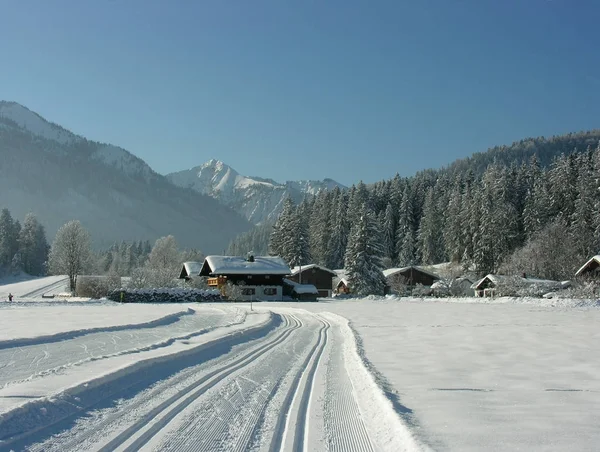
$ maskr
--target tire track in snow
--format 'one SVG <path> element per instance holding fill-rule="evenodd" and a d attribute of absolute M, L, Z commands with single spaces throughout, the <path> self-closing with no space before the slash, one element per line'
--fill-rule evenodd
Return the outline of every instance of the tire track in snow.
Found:
<path fill-rule="evenodd" d="M 279 390 L 286 375 L 290 372 L 298 372 L 300 368 L 297 364 L 305 357 L 303 352 L 301 357 L 295 351 L 296 346 L 306 351 L 312 346 L 314 334 L 313 330 L 306 327 L 301 320 L 297 319 L 301 324 L 299 328 L 275 349 L 257 360 L 253 360 L 250 366 L 243 369 L 243 375 L 237 373 L 222 385 L 218 392 L 201 399 L 174 420 L 168 432 L 163 432 L 164 436 L 146 445 L 148 449 L 164 451 L 170 450 L 183 451 L 205 451 L 224 450 L 228 452 L 241 452 L 255 449 L 256 443 L 261 442 L 261 435 L 264 431 L 266 412 L 272 408 L 271 402 Z M 267 426 L 267 435 L 271 432 Z"/>
<path fill-rule="evenodd" d="M 71 388 L 50 398 L 42 398 L 27 404 L 27 409 L 17 409 L 0 415 L 0 450 L 10 447 L 16 450 L 65 450 L 62 444 L 69 443 L 76 450 L 96 447 L 137 419 L 139 411 L 134 410 L 132 419 L 128 409 L 135 405 L 148 405 L 144 409 L 150 410 L 156 404 L 155 399 L 163 400 L 167 397 L 163 393 L 171 394 L 198 378 L 198 372 L 204 373 L 207 368 L 204 363 L 214 360 L 233 359 L 250 349 L 255 350 L 257 346 L 276 333 L 285 319 L 279 315 L 269 315 L 267 322 L 259 322 L 245 329 L 235 330 L 195 347 L 188 351 L 183 350 L 173 355 L 163 355 L 138 362 L 113 373 Z M 104 431 L 100 431 L 99 425 L 106 417 L 110 418 L 107 438 Z M 229 354 L 234 346 L 241 346 L 243 351 L 234 354 L 232 359 Z M 126 410 L 120 408 L 121 400 L 132 400 Z M 98 416 L 107 409 L 108 417 Z M 81 435 L 80 421 L 86 430 Z M 79 441 L 80 436 L 93 439 Z M 93 422 L 85 421 L 91 415 Z M 81 445 L 85 442 L 91 446 Z M 37 412 L 44 414 L 38 417 Z"/>
<path fill-rule="evenodd" d="M 322 324 L 317 341 L 306 358 L 301 367 L 304 371 L 298 372 L 291 385 L 285 398 L 279 415 L 276 422 L 274 434 L 269 451 L 276 452 L 287 450 L 301 451 L 304 447 L 305 437 L 308 433 L 308 421 L 307 417 L 314 376 L 327 341 L 330 323 L 317 317 Z M 295 428 L 292 432 L 292 424 L 291 418 L 295 418 Z"/>
<path fill-rule="evenodd" d="M 260 347 L 244 354 L 233 361 L 211 372 L 169 398 L 153 409 L 99 450 L 103 452 L 111 452 L 116 449 L 128 451 L 136 451 L 146 444 L 149 440 L 161 430 L 178 414 L 195 400 L 226 377 L 249 364 L 255 359 L 272 349 L 285 340 L 296 329 L 301 327 L 301 323 L 283 314 L 286 321 L 285 330 L 274 339 L 269 341 Z"/>
<path fill-rule="evenodd" d="M 346 370 L 344 359 L 343 341 L 334 341 L 326 373 L 327 390 L 324 407 L 325 413 L 325 434 L 329 451 L 333 452 L 358 451 L 375 451 L 370 439 L 359 408 L 356 402 L 356 394 Z M 333 335 L 340 335 L 336 328 Z"/>

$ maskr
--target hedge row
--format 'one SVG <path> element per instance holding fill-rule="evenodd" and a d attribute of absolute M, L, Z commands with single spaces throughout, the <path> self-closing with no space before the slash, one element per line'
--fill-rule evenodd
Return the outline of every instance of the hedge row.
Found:
<path fill-rule="evenodd" d="M 179 288 L 164 288 L 160 289 L 119 289 L 111 291 L 107 296 L 109 300 L 126 303 L 168 303 L 191 302 L 198 302 L 221 301 L 221 293 L 217 290 L 208 290 L 191 288 L 187 289 Z"/>

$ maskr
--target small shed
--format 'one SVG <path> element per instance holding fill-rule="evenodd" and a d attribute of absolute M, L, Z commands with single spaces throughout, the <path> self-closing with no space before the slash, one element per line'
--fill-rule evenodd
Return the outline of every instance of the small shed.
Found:
<path fill-rule="evenodd" d="M 576 272 L 575 277 L 589 278 L 600 279 L 600 255 L 596 255 L 591 258 Z"/>
<path fill-rule="evenodd" d="M 337 294 L 348 294 L 350 293 L 349 280 L 345 277 L 340 279 L 339 280 L 336 286 L 335 291 Z"/>
<path fill-rule="evenodd" d="M 290 279 L 283 278 L 284 285 L 283 292 L 284 295 L 287 295 L 296 300 L 301 301 L 317 301 L 317 297 L 319 296 L 319 291 L 314 285 L 310 284 L 300 284 Z"/>
<path fill-rule="evenodd" d="M 298 283 L 307 284 L 311 284 L 317 288 L 320 297 L 332 297 L 333 279 L 338 275 L 333 270 L 314 264 L 309 264 L 307 265 L 299 266 L 292 268 L 289 279 Z"/>

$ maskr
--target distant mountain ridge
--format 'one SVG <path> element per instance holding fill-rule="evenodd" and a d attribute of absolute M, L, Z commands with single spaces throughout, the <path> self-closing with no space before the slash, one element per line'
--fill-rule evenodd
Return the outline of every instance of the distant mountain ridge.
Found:
<path fill-rule="evenodd" d="M 288 181 L 284 183 L 279 183 L 271 179 L 243 176 L 231 167 L 219 160 L 212 159 L 202 165 L 190 169 L 168 174 L 167 178 L 173 183 L 181 187 L 192 189 L 200 193 L 210 196 L 244 216 L 252 223 L 257 224 L 276 219 L 280 212 L 286 197 L 290 196 L 294 201 L 299 202 L 307 195 L 315 195 L 321 189 L 330 190 L 336 187 L 347 188 L 341 184 L 331 179 L 325 179 L 321 181 L 308 180 L 302 181 Z"/>
<path fill-rule="evenodd" d="M 155 172 L 142 160 L 120 147 L 88 140 L 46 120 L 36 113 L 15 102 L 0 101 L 0 207 L 7 207 L 16 218 L 23 218 L 26 213 L 33 212 L 46 227 L 50 242 L 59 226 L 71 219 L 79 219 L 90 232 L 95 244 L 104 246 L 120 240 L 153 240 L 172 233 L 182 246 L 198 248 L 205 252 L 222 251 L 232 237 L 248 229 L 252 226 L 241 216 L 207 196 L 175 186 L 163 176 Z"/>

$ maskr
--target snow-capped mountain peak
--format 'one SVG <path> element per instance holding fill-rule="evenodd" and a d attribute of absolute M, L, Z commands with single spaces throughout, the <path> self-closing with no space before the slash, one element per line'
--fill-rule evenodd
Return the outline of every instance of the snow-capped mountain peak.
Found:
<path fill-rule="evenodd" d="M 209 195 L 237 211 L 253 223 L 257 224 L 269 219 L 276 218 L 282 207 L 284 199 L 289 195 L 296 201 L 300 201 L 306 193 L 313 195 L 322 189 L 332 189 L 337 186 L 346 188 L 340 184 L 330 179 L 322 181 L 289 181 L 284 184 L 278 183 L 271 179 L 255 178 L 241 175 L 230 166 L 217 159 L 211 159 L 202 165 L 186 170 L 167 175 L 170 181 L 177 185 L 195 190 L 203 194 Z"/>

